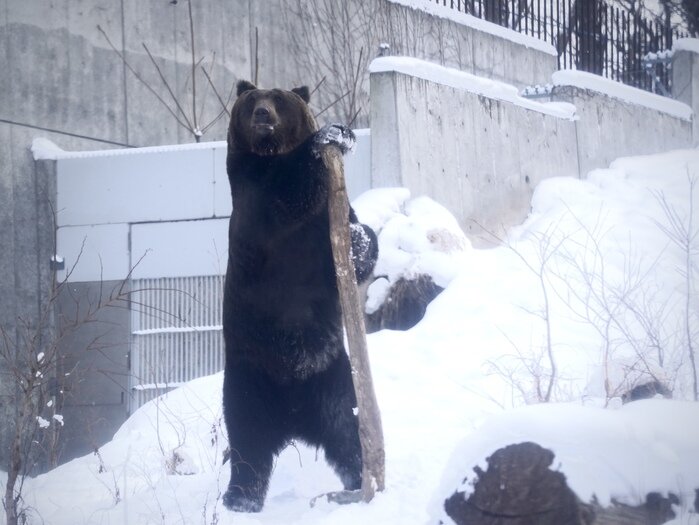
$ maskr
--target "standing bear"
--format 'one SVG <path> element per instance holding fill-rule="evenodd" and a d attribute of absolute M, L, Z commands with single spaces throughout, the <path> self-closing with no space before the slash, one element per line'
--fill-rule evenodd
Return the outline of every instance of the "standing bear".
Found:
<path fill-rule="evenodd" d="M 354 413 L 356 402 L 349 361 L 343 345 L 343 327 L 329 234 L 328 197 L 328 170 L 319 156 L 323 148 L 338 147 L 344 153 L 353 145 L 354 135 L 348 128 L 332 124 L 319 130 L 307 104 L 310 97 L 308 88 L 262 90 L 243 80 L 237 84 L 237 99 L 232 109 L 228 137 L 227 170 L 232 193 L 233 209 L 229 230 L 229 255 L 224 294 L 223 325 L 226 353 L 223 394 L 224 413 L 231 450 L 231 479 L 222 501 L 228 509 L 249 512 L 262 510 L 275 457 L 293 438 L 324 449 L 326 459 L 335 470 L 346 489 L 360 489 L 362 465 L 357 419 Z M 352 251 L 358 282 L 371 275 L 378 253 L 376 236 L 370 228 L 359 223 L 350 208 Z"/>

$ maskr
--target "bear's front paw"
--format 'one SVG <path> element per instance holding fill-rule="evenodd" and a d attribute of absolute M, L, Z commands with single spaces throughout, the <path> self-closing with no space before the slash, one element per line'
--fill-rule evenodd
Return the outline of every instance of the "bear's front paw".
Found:
<path fill-rule="evenodd" d="M 327 124 L 320 129 L 316 134 L 314 138 L 314 152 L 319 153 L 325 145 L 331 144 L 337 146 L 343 154 L 353 150 L 356 142 L 356 137 L 352 130 L 348 127 L 338 124 Z"/>

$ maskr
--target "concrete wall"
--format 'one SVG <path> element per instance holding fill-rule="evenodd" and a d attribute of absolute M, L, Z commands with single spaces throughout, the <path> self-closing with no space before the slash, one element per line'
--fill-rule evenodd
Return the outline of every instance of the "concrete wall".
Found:
<path fill-rule="evenodd" d="M 531 194 L 540 180 L 553 176 L 585 177 L 590 170 L 607 166 L 617 157 L 653 153 L 690 146 L 692 142 L 692 110 L 686 104 L 580 72 L 558 72 L 554 74 L 552 101 L 543 103 L 522 99 L 511 86 L 420 61 L 395 57 L 376 59 L 372 64 L 372 186 L 407 186 L 414 195 L 427 194 L 447 207 L 477 244 L 487 244 L 493 235 L 483 234 L 483 229 L 498 234 L 508 227 L 519 223 L 528 213 Z"/>
<path fill-rule="evenodd" d="M 541 179 L 553 176 L 578 176 L 578 167 L 575 146 L 575 125 L 570 107 L 558 114 L 543 104 L 533 103 L 511 96 L 506 100 L 497 97 L 498 90 L 508 91 L 500 83 L 485 84 L 483 93 L 478 93 L 476 79 L 467 74 L 431 67 L 428 75 L 420 76 L 425 65 L 415 61 L 410 69 L 399 72 L 394 59 L 386 61 L 384 71 L 372 73 L 372 186 L 407 186 L 415 196 L 425 194 L 448 207 L 476 243 L 493 243 L 493 236 L 483 232 L 483 228 L 498 235 L 507 227 L 525 219 L 534 187 Z M 441 82 L 429 78 L 442 78 Z"/>
<path fill-rule="evenodd" d="M 578 118 L 576 122 L 576 135 L 580 174 L 583 178 L 592 169 L 608 167 L 614 159 L 624 156 L 657 153 L 692 145 L 692 111 L 686 104 L 590 74 L 576 71 L 562 71 L 554 74 L 552 100 L 568 102 L 575 106 Z"/>
<path fill-rule="evenodd" d="M 368 64 L 378 55 L 380 45 L 389 44 L 386 54 L 419 58 L 521 86 L 545 82 L 557 67 L 557 53 L 550 44 L 429 1 L 419 3 L 409 0 L 346 0 L 342 2 L 329 2 L 325 0 L 282 0 L 285 9 L 281 17 L 289 33 L 290 59 L 300 74 L 299 81 L 314 84 L 325 78 L 323 88 L 315 96 L 318 108 L 324 108 L 343 96 L 327 115 L 330 120 L 347 121 L 354 117 L 356 126 L 369 126 L 369 83 Z M 344 97 L 351 86 L 357 87 Z"/>
<path fill-rule="evenodd" d="M 543 41 L 463 13 L 434 2 L 426 2 L 418 8 L 410 7 L 415 3 L 408 0 L 383 0 L 384 13 L 379 41 L 390 43 L 391 47 L 390 54 L 415 57 L 521 87 L 545 82 L 557 68 L 557 52 L 553 46 Z"/>
<path fill-rule="evenodd" d="M 61 338 L 58 359 L 57 375 L 59 381 L 54 400 L 63 419 L 57 456 L 61 463 L 94 451 L 110 439 L 126 418 L 128 403 L 128 364 L 131 339 L 128 285 L 124 288 L 123 281 L 106 281 L 87 283 L 67 283 L 57 302 L 57 330 Z"/>

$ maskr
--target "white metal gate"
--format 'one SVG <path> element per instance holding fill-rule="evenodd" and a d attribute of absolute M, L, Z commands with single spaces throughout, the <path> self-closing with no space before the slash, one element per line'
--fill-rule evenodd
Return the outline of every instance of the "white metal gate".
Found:
<path fill-rule="evenodd" d="M 148 401 L 192 379 L 214 373 L 222 369 L 224 354 L 221 321 L 224 276 L 201 276 L 172 278 L 140 279 L 132 280 L 132 344 L 130 366 L 130 413 Z"/>

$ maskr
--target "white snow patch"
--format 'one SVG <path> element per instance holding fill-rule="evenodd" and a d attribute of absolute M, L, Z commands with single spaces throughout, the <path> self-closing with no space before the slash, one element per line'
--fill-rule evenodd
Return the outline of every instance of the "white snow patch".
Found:
<path fill-rule="evenodd" d="M 682 50 L 686 51 L 690 51 L 695 53 L 699 53 L 699 38 L 681 38 L 673 42 L 673 51 L 678 51 Z"/>
<path fill-rule="evenodd" d="M 383 305 L 387 298 L 391 288 L 391 282 L 385 277 L 379 277 L 372 282 L 367 289 L 367 297 L 365 305 L 365 312 L 368 314 L 373 314 Z"/>
<path fill-rule="evenodd" d="M 60 148 L 47 139 L 43 138 L 37 138 L 33 140 L 31 150 L 34 155 L 35 160 L 45 159 L 52 160 L 85 158 L 132 155 L 178 151 L 201 150 L 227 148 L 227 143 L 223 141 L 206 142 L 159 146 L 127 148 L 119 148 L 102 150 L 84 151 L 67 151 Z"/>
<path fill-rule="evenodd" d="M 37 415 L 36 420 L 39 426 L 39 428 L 44 429 L 49 427 L 50 426 L 50 422 L 42 417 Z"/>
<path fill-rule="evenodd" d="M 48 139 L 41 137 L 33 139 L 32 144 L 30 149 L 35 160 L 56 160 L 67 152 Z"/>
<path fill-rule="evenodd" d="M 411 57 L 402 57 L 391 56 L 375 58 L 371 63 L 369 69 L 371 73 L 390 72 L 396 72 L 466 91 L 498 100 L 506 101 L 527 109 L 565 119 L 572 120 L 576 119 L 576 110 L 572 104 L 557 102 L 559 103 L 539 102 L 521 97 L 518 90 L 515 86 L 462 71 Z"/>
<path fill-rule="evenodd" d="M 446 6 L 436 3 L 423 0 L 388 0 L 392 3 L 398 4 L 442 18 L 447 19 L 472 28 L 510 41 L 528 48 L 535 49 L 553 56 L 557 56 L 557 51 L 552 45 L 535 37 L 518 32 L 456 10 Z"/>
<path fill-rule="evenodd" d="M 385 277 L 391 285 L 402 278 L 410 280 L 420 275 L 430 275 L 437 286 L 444 287 L 458 274 L 466 253 L 472 248 L 456 219 L 444 207 L 427 197 L 423 196 L 407 202 L 404 206 L 404 213 L 396 213 L 377 230 L 380 255 L 374 270 L 375 275 Z M 371 303 L 368 308 L 375 308 L 379 297 L 386 294 L 386 283 L 380 282 L 375 287 L 370 287 L 369 296 Z M 365 199 L 370 199 L 373 189 L 365 193 Z"/>
<path fill-rule="evenodd" d="M 556 86 L 572 86 L 583 89 L 589 89 L 626 102 L 639 105 L 686 120 L 692 120 L 693 111 L 687 104 L 637 88 L 591 73 L 575 70 L 559 70 L 552 75 L 552 83 Z"/>
<path fill-rule="evenodd" d="M 378 233 L 390 219 L 397 215 L 402 213 L 405 202 L 410 198 L 410 191 L 406 188 L 375 188 L 360 195 L 351 203 L 360 221 L 369 226 Z"/>
<path fill-rule="evenodd" d="M 64 419 L 62 415 L 58 414 L 55 414 L 52 416 L 54 420 L 56 420 L 62 427 L 64 424 Z"/>

